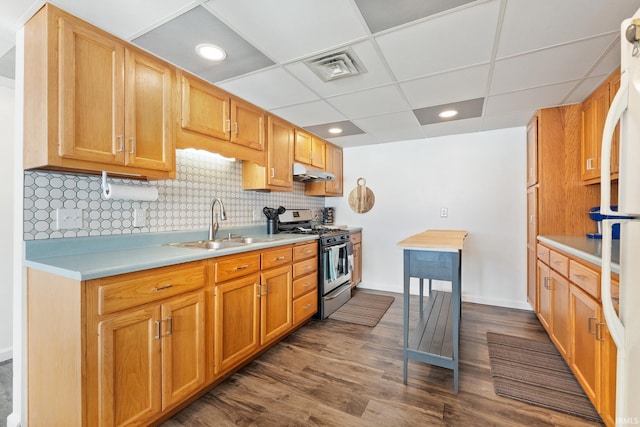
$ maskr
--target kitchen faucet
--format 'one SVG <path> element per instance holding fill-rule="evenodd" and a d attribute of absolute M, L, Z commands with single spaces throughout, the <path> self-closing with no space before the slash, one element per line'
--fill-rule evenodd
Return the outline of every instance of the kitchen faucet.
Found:
<path fill-rule="evenodd" d="M 219 228 L 217 217 L 215 214 L 214 209 L 216 202 L 219 204 L 220 212 L 220 220 L 226 220 L 226 213 L 223 202 L 219 197 L 212 199 L 211 206 L 211 223 L 209 229 L 209 240 L 215 240 L 215 236 Z"/>

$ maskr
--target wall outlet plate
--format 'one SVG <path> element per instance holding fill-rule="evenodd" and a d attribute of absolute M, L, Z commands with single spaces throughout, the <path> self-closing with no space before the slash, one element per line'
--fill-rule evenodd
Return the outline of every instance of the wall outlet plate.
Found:
<path fill-rule="evenodd" d="M 448 217 L 448 208 L 444 207 L 440 209 L 440 217 L 444 218 Z"/>
<path fill-rule="evenodd" d="M 136 227 L 145 227 L 147 224 L 147 209 L 145 208 L 135 208 L 134 210 L 133 221 L 133 226 Z"/>
<path fill-rule="evenodd" d="M 83 227 L 83 213 L 82 209 L 56 209 L 56 227 L 58 230 L 71 229 L 79 229 Z"/>

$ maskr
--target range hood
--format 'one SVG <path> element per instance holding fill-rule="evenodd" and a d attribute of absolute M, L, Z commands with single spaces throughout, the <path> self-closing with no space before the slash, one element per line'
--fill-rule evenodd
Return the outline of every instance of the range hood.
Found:
<path fill-rule="evenodd" d="M 331 181 L 336 179 L 334 175 L 328 172 L 318 169 L 313 168 L 309 166 L 298 163 L 293 163 L 293 178 L 295 181 L 306 182 Z"/>

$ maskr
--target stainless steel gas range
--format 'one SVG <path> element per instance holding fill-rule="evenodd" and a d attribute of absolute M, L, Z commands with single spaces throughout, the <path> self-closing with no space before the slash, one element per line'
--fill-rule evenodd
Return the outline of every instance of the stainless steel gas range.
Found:
<path fill-rule="evenodd" d="M 319 252 L 318 263 L 318 312 L 316 317 L 322 320 L 326 318 L 351 298 L 351 277 L 353 262 L 353 252 L 348 230 L 334 227 L 313 225 L 313 215 L 310 209 L 288 209 L 279 215 L 278 228 L 279 232 L 302 234 L 313 234 L 319 236 L 318 243 Z"/>

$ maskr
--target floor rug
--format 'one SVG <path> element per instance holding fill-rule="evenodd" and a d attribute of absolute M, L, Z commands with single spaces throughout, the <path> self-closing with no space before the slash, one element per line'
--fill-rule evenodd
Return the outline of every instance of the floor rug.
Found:
<path fill-rule="evenodd" d="M 548 408 L 597 422 L 602 422 L 597 412 L 584 392 L 568 366 L 553 344 L 549 341 L 542 341 L 488 332 L 487 337 L 492 377 L 496 394 L 513 399 Z"/>
<path fill-rule="evenodd" d="M 351 323 L 372 327 L 376 325 L 386 312 L 395 299 L 394 297 L 376 294 L 360 291 L 356 291 L 350 300 L 329 316 L 330 319 L 338 320 Z"/>

